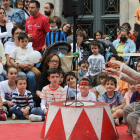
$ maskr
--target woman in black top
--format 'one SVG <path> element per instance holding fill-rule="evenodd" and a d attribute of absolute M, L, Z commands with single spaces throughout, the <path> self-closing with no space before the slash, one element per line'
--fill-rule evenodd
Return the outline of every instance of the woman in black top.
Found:
<path fill-rule="evenodd" d="M 34 96 L 34 101 L 36 102 L 36 106 L 40 106 L 41 99 L 39 98 L 41 94 L 41 92 L 44 86 L 48 85 L 49 83 L 50 85 L 50 82 L 47 77 L 48 77 L 47 72 L 47 70 L 53 68 L 57 68 L 61 70 L 61 62 L 59 57 L 58 54 L 54 53 L 55 54 L 50 54 L 46 59 L 43 66 L 43 71 L 40 76 L 39 79 L 37 86 L 37 89 L 36 94 L 38 94 Z"/>
<path fill-rule="evenodd" d="M 0 8 L 0 42 L 3 43 L 4 38 L 9 34 L 10 34 L 13 27 L 13 24 L 10 22 L 6 16 L 5 10 L 2 8 Z"/>

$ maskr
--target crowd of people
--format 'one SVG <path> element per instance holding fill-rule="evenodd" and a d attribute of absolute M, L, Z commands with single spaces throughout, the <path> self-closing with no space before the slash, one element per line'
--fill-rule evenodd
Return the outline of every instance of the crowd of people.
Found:
<path fill-rule="evenodd" d="M 128 126 L 127 132 L 131 133 L 135 139 L 140 139 L 139 126 L 140 128 L 140 113 L 139 109 L 140 89 L 139 79 L 140 75 L 140 63 L 139 59 L 133 71 L 134 65 L 130 60 L 129 56 L 120 57 L 119 54 L 134 53 L 139 52 L 139 47 L 136 46 L 139 36 L 139 32 L 135 31 L 130 34 L 131 27 L 129 23 L 124 23 L 116 29 L 116 39 L 112 43 L 112 38 L 107 34 L 103 35 L 100 30 L 96 30 L 93 35 L 94 41 L 89 44 L 89 49 L 92 54 L 86 60 L 84 57 L 84 51 L 81 43 L 86 39 L 88 39 L 86 32 L 78 24 L 76 34 L 76 50 L 79 54 L 78 63 L 78 69 L 74 70 L 75 71 L 64 72 L 62 68 L 60 55 L 56 53 L 50 54 L 43 59 L 42 57 L 39 62 L 43 65 L 42 70 L 38 69 L 38 64 L 30 63 L 29 58 L 30 53 L 34 50 L 38 51 L 42 54 L 52 44 L 58 41 L 63 41 L 68 42 L 71 46 L 71 52 L 73 52 L 73 25 L 68 21 L 61 23 L 60 17 L 53 15 L 54 5 L 51 3 L 47 2 L 44 7 L 44 15 L 39 12 L 40 8 L 40 4 L 39 1 L 31 0 L 15 0 L 15 9 L 10 7 L 10 0 L 2 0 L 2 4 L 0 8 L 0 63 L 3 65 L 4 69 L 0 76 L 0 120 L 6 120 L 7 118 L 12 116 L 12 120 L 19 119 L 28 119 L 31 121 L 44 121 L 50 104 L 54 102 L 65 100 L 75 100 L 77 95 L 77 100 L 93 101 L 104 102 L 109 104 L 115 124 L 118 125 L 122 122 Z M 97 41 L 101 39 L 110 41 L 116 50 L 117 54 L 110 54 L 107 64 L 105 61 L 105 57 L 100 54 L 101 44 Z M 140 16 L 136 9 L 135 18 L 138 25 L 140 21 Z"/>

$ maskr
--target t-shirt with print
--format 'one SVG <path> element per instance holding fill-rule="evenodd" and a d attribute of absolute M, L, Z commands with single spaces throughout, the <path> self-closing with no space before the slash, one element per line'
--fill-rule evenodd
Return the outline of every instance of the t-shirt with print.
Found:
<path fill-rule="evenodd" d="M 34 39 L 33 39 L 32 43 L 33 41 L 33 46 L 34 50 L 41 50 L 42 48 L 45 44 L 44 45 L 45 41 L 45 37 L 48 32 L 51 31 L 49 23 L 49 19 L 43 15 L 39 13 L 40 14 L 36 17 L 31 16 L 26 19 L 26 22 L 25 33 L 32 34 Z"/>
<path fill-rule="evenodd" d="M 106 91 L 102 96 L 101 95 L 100 102 L 104 102 L 109 104 L 110 106 L 110 108 L 114 108 L 118 106 L 123 103 L 124 103 L 124 99 L 121 93 L 120 93 L 116 91 L 114 91 L 114 96 L 111 98 L 108 97 L 108 96 Z"/>
<path fill-rule="evenodd" d="M 77 87 L 77 93 L 76 90 L 76 89 L 70 88 L 72 87 L 65 86 L 64 89 L 65 89 L 65 93 L 68 99 L 75 100 L 76 93 L 78 94 L 80 91 Z M 78 85 L 77 86 L 78 88 Z"/>
<path fill-rule="evenodd" d="M 103 56 L 99 54 L 100 55 L 95 56 L 93 55 L 89 56 L 88 60 L 89 64 L 89 67 L 87 76 L 95 76 L 99 74 L 102 70 L 103 69 L 105 68 L 105 61 Z"/>
<path fill-rule="evenodd" d="M 137 8 L 135 12 L 134 17 L 138 17 L 138 21 L 140 21 L 140 8 Z"/>
<path fill-rule="evenodd" d="M 140 100 L 140 94 L 137 90 L 136 92 L 134 92 L 131 98 L 130 103 L 137 102 L 139 102 Z"/>
<path fill-rule="evenodd" d="M 47 103 L 46 101 L 46 107 L 50 107 L 49 106 L 52 102 L 56 102 L 66 100 L 66 96 L 64 88 L 62 88 L 62 87 L 58 85 L 59 86 L 55 89 L 51 89 L 50 85 L 46 85 L 48 86 L 45 86 L 42 90 L 40 98 L 46 99 Z"/>
<path fill-rule="evenodd" d="M 23 49 L 19 47 L 18 47 L 16 48 L 15 48 L 12 52 L 9 57 L 14 59 L 16 61 L 14 62 L 23 63 L 28 63 L 26 64 L 30 63 L 29 60 L 29 55 L 32 51 L 29 49 Z"/>
<path fill-rule="evenodd" d="M 93 93 L 89 91 L 88 95 L 86 97 L 82 97 L 81 94 L 81 93 L 80 91 L 77 95 L 77 100 L 90 101 L 96 101 L 96 95 Z"/>

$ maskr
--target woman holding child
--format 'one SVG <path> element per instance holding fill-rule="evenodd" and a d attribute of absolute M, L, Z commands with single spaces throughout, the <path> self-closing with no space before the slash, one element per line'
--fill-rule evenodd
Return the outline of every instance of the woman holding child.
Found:
<path fill-rule="evenodd" d="M 20 47 L 19 41 L 18 38 L 19 34 L 23 32 L 22 31 L 19 27 L 15 26 L 12 30 L 12 36 L 14 40 L 14 42 L 7 41 L 4 46 L 5 48 L 5 53 L 7 61 L 6 64 L 7 62 L 7 66 L 13 66 L 11 62 L 10 61 L 10 57 L 9 57 L 12 52 L 15 48 Z M 29 92 L 30 90 L 32 94 L 36 93 L 36 77 L 34 73 L 30 71 L 29 70 L 26 74 L 22 71 L 17 72 L 19 73 L 17 74 L 22 75 L 26 77 L 27 77 L 28 82 L 28 86 Z M 32 45 L 32 43 L 28 43 L 27 47 L 25 48 L 32 50 L 33 50 Z M 28 69 L 28 70 L 32 68 L 28 65 L 27 64 L 24 68 L 24 69 Z M 18 69 L 18 66 L 17 67 Z"/>

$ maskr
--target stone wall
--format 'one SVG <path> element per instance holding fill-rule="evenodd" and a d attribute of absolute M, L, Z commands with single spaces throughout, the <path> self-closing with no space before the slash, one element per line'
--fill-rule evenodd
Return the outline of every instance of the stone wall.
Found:
<path fill-rule="evenodd" d="M 122 25 L 122 23 L 127 22 L 129 22 L 132 28 L 131 33 L 133 31 L 134 27 L 135 19 L 134 15 L 135 11 L 139 6 L 140 8 L 139 0 L 120 0 L 120 25 Z"/>

